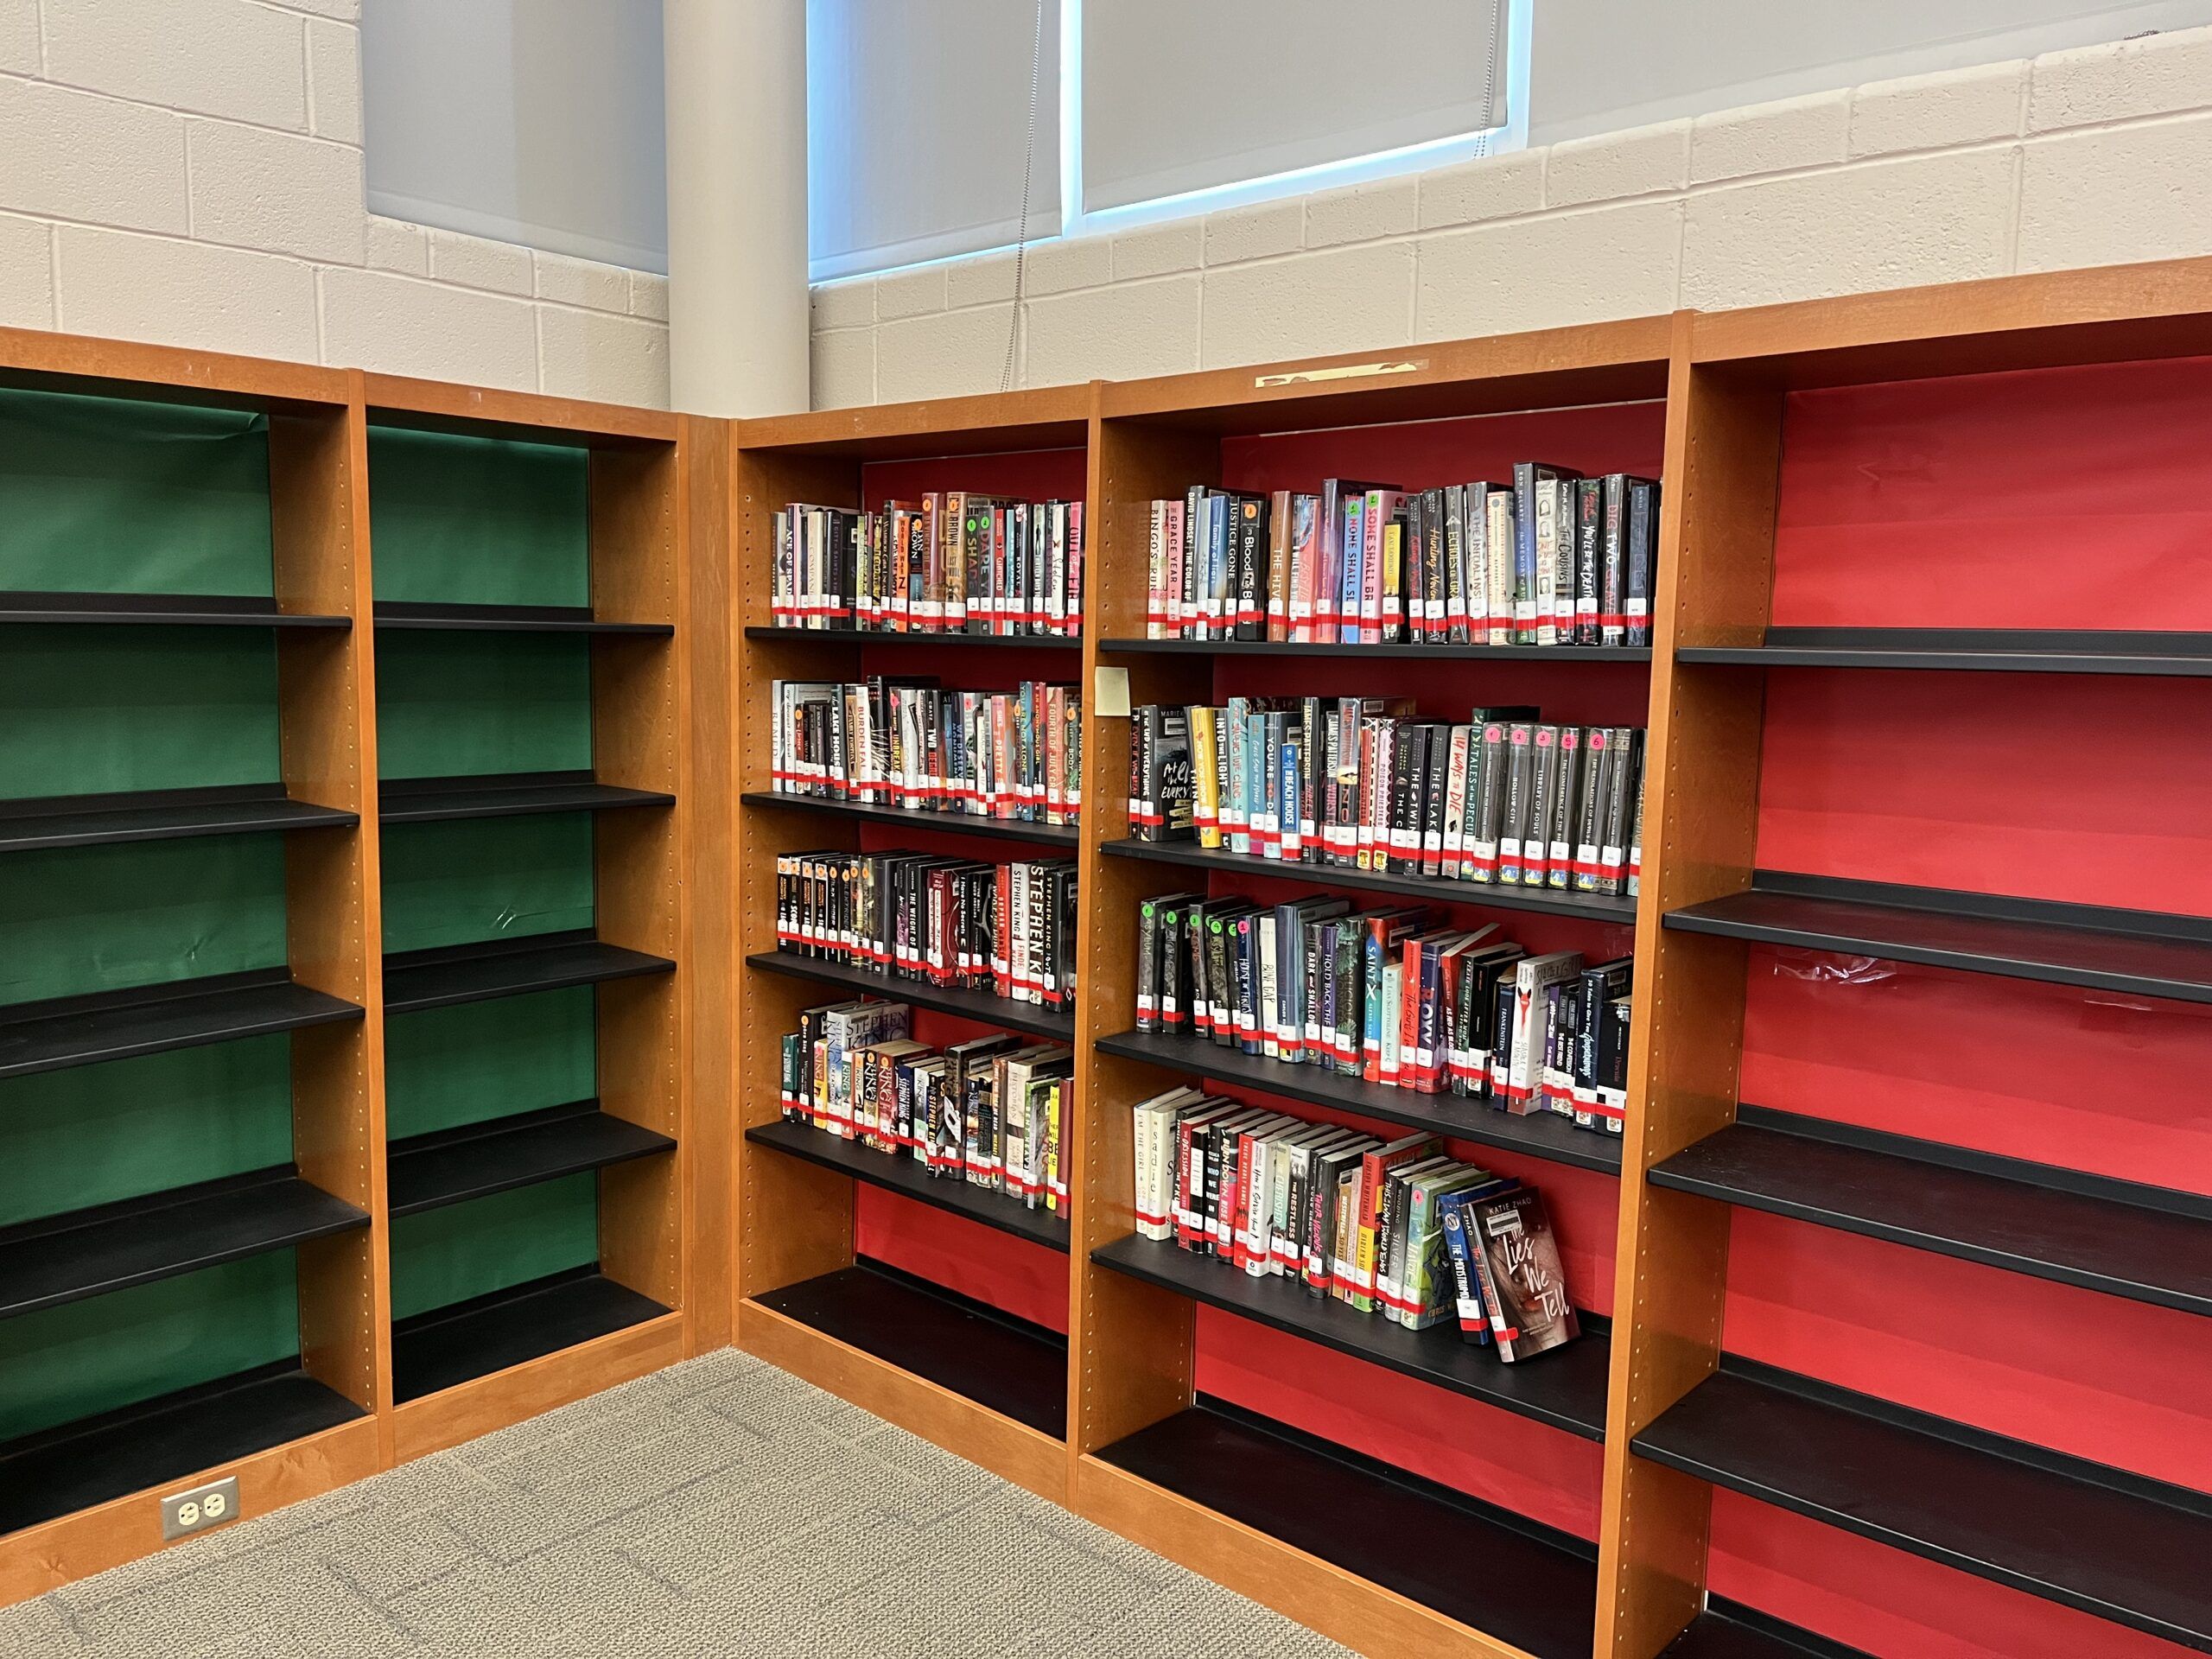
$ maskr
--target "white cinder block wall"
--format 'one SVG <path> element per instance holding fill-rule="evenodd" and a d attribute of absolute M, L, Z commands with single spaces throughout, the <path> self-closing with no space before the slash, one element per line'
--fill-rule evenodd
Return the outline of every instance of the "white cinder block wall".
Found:
<path fill-rule="evenodd" d="M 0 324 L 111 336 L 663 407 L 669 399 L 666 278 L 372 217 L 365 211 L 358 0 L 0 0 Z"/>
<path fill-rule="evenodd" d="M 2000 275 L 2212 253 L 2212 28 L 1822 94 L 1530 150 L 1408 177 L 1030 251 L 1019 338 L 1020 385 L 1125 378 L 1699 308 L 1719 308 Z M 825 407 L 997 390 L 1014 320 L 1013 256 L 1002 252 L 813 290 L 813 404 Z"/>

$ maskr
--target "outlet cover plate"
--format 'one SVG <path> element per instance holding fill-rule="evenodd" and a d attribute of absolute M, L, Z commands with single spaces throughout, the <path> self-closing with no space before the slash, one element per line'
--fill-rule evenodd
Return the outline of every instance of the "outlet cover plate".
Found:
<path fill-rule="evenodd" d="M 234 1476 L 164 1497 L 162 1502 L 162 1537 L 167 1541 L 194 1535 L 237 1520 L 239 1511 L 238 1480 Z"/>

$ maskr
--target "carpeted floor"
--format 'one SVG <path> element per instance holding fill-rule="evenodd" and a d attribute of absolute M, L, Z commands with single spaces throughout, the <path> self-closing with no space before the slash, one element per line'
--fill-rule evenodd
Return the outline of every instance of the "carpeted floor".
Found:
<path fill-rule="evenodd" d="M 1344 1659 L 1346 1650 L 750 1357 L 724 1351 L 467 1445 L 0 1611 L 0 1659 L 836 1659 L 912 1655 L 943 1659 Z"/>

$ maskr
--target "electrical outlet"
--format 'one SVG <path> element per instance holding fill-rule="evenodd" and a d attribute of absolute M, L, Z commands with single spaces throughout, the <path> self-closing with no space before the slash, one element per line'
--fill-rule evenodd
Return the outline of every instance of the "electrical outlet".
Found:
<path fill-rule="evenodd" d="M 162 1503 L 162 1535 L 165 1541 L 178 1539 L 237 1520 L 239 1511 L 238 1480 L 234 1476 L 164 1498 Z"/>

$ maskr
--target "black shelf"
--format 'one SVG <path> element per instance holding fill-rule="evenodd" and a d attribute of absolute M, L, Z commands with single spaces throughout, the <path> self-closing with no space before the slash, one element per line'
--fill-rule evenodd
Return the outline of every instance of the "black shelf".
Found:
<path fill-rule="evenodd" d="M 1547 1111 L 1516 1116 L 1464 1096 L 1448 1094 L 1428 1095 L 1351 1078 L 1325 1067 L 1287 1064 L 1197 1039 L 1130 1031 L 1096 1039 L 1098 1052 L 1269 1094 L 1618 1176 L 1622 1167 L 1622 1137 L 1578 1128 L 1570 1121 Z"/>
<path fill-rule="evenodd" d="M 1255 1277 L 1217 1260 L 1133 1235 L 1092 1250 L 1091 1259 L 1103 1267 L 1592 1441 L 1604 1438 L 1609 1362 L 1606 1320 L 1584 1313 L 1584 1336 L 1564 1347 L 1513 1365 L 1501 1363 L 1492 1350 L 1463 1343 L 1454 1321 L 1418 1332 L 1333 1299 L 1310 1296 L 1302 1286 L 1282 1277 Z"/>
<path fill-rule="evenodd" d="M 111 626 L 138 625 L 350 629 L 352 620 L 344 616 L 281 612 L 273 598 L 250 596 L 75 593 L 0 590 L 0 624 L 51 624 Z"/>
<path fill-rule="evenodd" d="M 1678 647 L 1676 659 L 1685 663 L 1799 667 L 2179 677 L 2212 676 L 2212 633 L 2140 631 L 2107 632 L 2023 630 L 1780 627 L 1767 629 L 1763 645 Z"/>
<path fill-rule="evenodd" d="M 860 822 L 892 825 L 900 830 L 936 830 L 1058 846 L 1071 851 L 1079 845 L 1080 831 L 1077 825 L 1058 825 L 964 814 L 912 810 L 810 796 L 763 791 L 747 791 L 741 797 L 745 804 L 759 807 L 807 810 Z"/>
<path fill-rule="evenodd" d="M 1873 1659 L 1864 1651 L 1820 1636 L 1725 1598 L 1710 1596 L 1707 1607 L 1663 1652 L 1660 1659 Z"/>
<path fill-rule="evenodd" d="M 1657 1185 L 1960 1259 L 2202 1315 L 2212 1314 L 2212 1199 L 1746 1105 L 1734 1122 L 1662 1162 L 1649 1173 Z"/>
<path fill-rule="evenodd" d="M 1400 658 L 1420 661 L 1545 661 L 1564 663 L 1649 663 L 1653 653 L 1649 645 L 1505 645 L 1406 642 L 1357 644 L 1300 643 L 1270 641 L 1158 639 L 1139 637 L 1117 637 L 1101 640 L 1101 652 L 1199 656 L 1242 655 L 1307 658 Z"/>
<path fill-rule="evenodd" d="M 112 992 L 13 1004 L 0 1008 L 0 1079 L 364 1018 L 360 1007 L 294 982 L 283 969 L 212 976 Z"/>
<path fill-rule="evenodd" d="M 403 823 L 584 810 L 593 811 L 673 804 L 672 794 L 599 784 L 586 772 L 503 774 L 385 781 L 379 785 L 379 819 L 384 823 Z"/>
<path fill-rule="evenodd" d="M 0 1535 L 29 1527 L 228 1464 L 366 1416 L 364 1408 L 309 1376 L 293 1360 L 283 1362 L 0 1444 Z"/>
<path fill-rule="evenodd" d="M 1959 1570 L 2203 1651 L 2212 1652 L 2212 1583 L 2203 1567 L 2212 1557 L 2212 1497 L 1994 1434 L 1769 1367 L 1731 1358 L 1633 1440 L 1637 1454 L 1729 1489 Z"/>
<path fill-rule="evenodd" d="M 1067 1351 L 1065 1338 L 1052 1331 L 864 1257 L 857 1264 L 753 1298 L 752 1301 L 1054 1439 L 1065 1439 Z"/>
<path fill-rule="evenodd" d="M 594 1266 L 558 1274 L 396 1322 L 392 1331 L 395 1402 L 401 1404 L 664 1316 L 670 1309 L 606 1277 Z"/>
<path fill-rule="evenodd" d="M 668 959 L 600 942 L 586 931 L 569 931 L 521 939 L 438 948 L 387 956 L 382 964 L 386 1014 L 398 1014 L 673 971 L 675 964 Z"/>
<path fill-rule="evenodd" d="M 1043 1209 L 1031 1210 L 1007 1193 L 971 1185 L 967 1180 L 931 1177 L 914 1157 L 874 1149 L 807 1125 L 779 1121 L 747 1129 L 748 1141 L 839 1173 L 875 1186 L 1064 1254 L 1071 1249 L 1071 1225 L 1065 1215 Z"/>
<path fill-rule="evenodd" d="M 369 1225 L 365 1212 L 301 1179 L 295 1166 L 286 1165 L 0 1227 L 0 1319 L 11 1318 L 286 1248 Z"/>
<path fill-rule="evenodd" d="M 1747 890 L 1665 914 L 1664 926 L 1766 944 L 1847 952 L 1960 970 L 2200 1003 L 2212 1002 L 2212 920 L 2158 912 L 1987 896 L 1977 893 L 1758 870 Z"/>
<path fill-rule="evenodd" d="M 1325 888 L 1380 893 L 1433 902 L 1529 911 L 1633 926 L 1637 906 L 1636 898 L 1390 874 L 1332 864 L 1279 860 L 1205 849 L 1193 841 L 1148 842 L 1132 838 L 1104 842 L 1100 849 L 1105 855 L 1191 868 L 1266 876 Z"/>
<path fill-rule="evenodd" d="M 1597 1587 L 1595 1546 L 1442 1485 L 1201 1395 L 1200 1403 L 1119 1440 L 1096 1454 L 1102 1461 L 1349 1572 L 1539 1659 L 1586 1659 L 1593 1647 Z"/>
<path fill-rule="evenodd" d="M 321 828 L 351 828 L 359 822 L 355 812 L 290 799 L 279 785 L 256 785 L 16 799 L 0 803 L 0 852 Z"/>
<path fill-rule="evenodd" d="M 1074 1040 L 1073 1014 L 971 989 L 930 985 L 927 982 L 893 977 L 874 970 L 779 950 L 749 954 L 746 963 L 755 969 L 837 987 L 851 994 L 905 1002 L 915 1007 L 952 1014 L 1014 1031 L 1066 1042 Z"/>
<path fill-rule="evenodd" d="M 403 1139 L 388 1147 L 389 1211 L 397 1217 L 673 1150 L 677 1142 L 667 1135 L 603 1112 L 593 1098 Z"/>
<path fill-rule="evenodd" d="M 803 629 L 770 626 L 749 626 L 744 630 L 747 639 L 774 643 L 802 640 L 817 644 L 845 645 L 883 645 L 1081 651 L 1081 636 L 1001 635 L 944 632 L 895 632 L 847 628 Z"/>
<path fill-rule="evenodd" d="M 596 619 L 588 607 L 564 607 L 377 601 L 373 607 L 374 626 L 380 630 L 551 632 L 671 637 L 674 631 L 672 624 L 608 621 Z"/>

